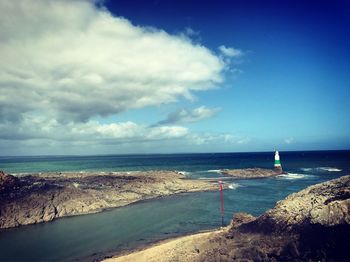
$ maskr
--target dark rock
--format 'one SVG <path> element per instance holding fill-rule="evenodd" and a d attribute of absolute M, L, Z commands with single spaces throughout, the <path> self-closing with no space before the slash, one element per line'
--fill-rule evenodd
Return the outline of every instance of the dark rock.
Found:
<path fill-rule="evenodd" d="M 19 179 L 11 175 L 7 175 L 2 171 L 0 171 L 0 194 L 4 194 L 7 193 L 15 188 L 19 185 Z"/>

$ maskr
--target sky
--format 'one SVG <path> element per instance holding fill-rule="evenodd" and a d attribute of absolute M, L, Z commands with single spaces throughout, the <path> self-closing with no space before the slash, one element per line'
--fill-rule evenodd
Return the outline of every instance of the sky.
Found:
<path fill-rule="evenodd" d="M 49 155 L 214 152 L 238 152 L 312 150 L 350 149 L 350 1 L 238 1 L 150 0 L 146 1 L 100 0 L 15 0 L 0 2 L 0 155 Z"/>

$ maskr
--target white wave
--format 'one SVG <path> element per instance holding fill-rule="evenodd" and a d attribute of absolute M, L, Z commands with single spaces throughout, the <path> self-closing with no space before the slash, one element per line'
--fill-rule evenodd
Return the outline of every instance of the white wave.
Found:
<path fill-rule="evenodd" d="M 308 177 L 310 177 L 310 175 L 301 174 L 295 173 L 287 173 L 283 174 L 277 176 L 285 179 L 300 179 Z"/>
<path fill-rule="evenodd" d="M 340 172 L 343 170 L 335 167 L 316 167 L 314 168 L 300 168 L 302 171 L 307 172 L 324 172 L 322 171 L 331 172 Z"/>
<path fill-rule="evenodd" d="M 118 174 L 116 175 L 121 174 L 125 174 L 129 175 L 134 174 L 139 172 L 141 171 L 112 171 L 107 173 L 110 174 Z M 106 173 L 108 172 L 100 172 L 102 173 Z"/>
<path fill-rule="evenodd" d="M 341 172 L 342 170 L 337 168 L 331 167 L 319 167 L 320 170 L 322 170 L 330 172 Z"/>
<path fill-rule="evenodd" d="M 12 176 L 19 177 L 29 175 L 32 173 L 5 173 L 7 174 L 14 175 Z"/>
<path fill-rule="evenodd" d="M 205 172 L 215 173 L 219 173 L 220 175 L 221 171 L 220 169 L 214 169 L 212 170 L 208 170 Z"/>
<path fill-rule="evenodd" d="M 178 171 L 176 172 L 185 176 L 189 175 L 190 173 L 191 172 L 183 171 Z"/>
<path fill-rule="evenodd" d="M 227 187 L 230 189 L 234 190 L 238 188 L 239 187 L 241 187 L 241 185 L 236 183 L 232 183 Z"/>
<path fill-rule="evenodd" d="M 313 168 L 299 168 L 303 171 L 308 172 L 313 170 Z"/>

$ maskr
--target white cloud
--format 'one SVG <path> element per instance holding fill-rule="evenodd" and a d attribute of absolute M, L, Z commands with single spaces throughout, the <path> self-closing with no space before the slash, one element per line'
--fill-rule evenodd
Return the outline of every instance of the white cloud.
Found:
<path fill-rule="evenodd" d="M 224 56 L 231 57 L 239 57 L 243 56 L 243 52 L 241 50 L 230 47 L 227 47 L 223 45 L 221 45 L 220 47 L 219 45 L 219 50 Z"/>
<path fill-rule="evenodd" d="M 214 116 L 222 109 L 218 108 L 208 108 L 204 106 L 201 106 L 191 110 L 187 109 L 180 109 L 168 115 L 168 116 L 165 120 L 158 122 L 158 125 L 168 124 L 181 123 L 188 123 L 197 122 Z"/>
<path fill-rule="evenodd" d="M 1 120 L 19 120 L 24 113 L 32 113 L 49 114 L 59 122 L 77 122 L 86 121 L 97 115 L 104 116 L 117 113 L 134 108 L 139 108 L 173 102 L 181 97 L 190 98 L 193 91 L 206 90 L 222 82 L 222 71 L 225 65 L 223 61 L 204 46 L 194 44 L 188 39 L 168 34 L 161 30 L 132 25 L 127 19 L 112 16 L 107 10 L 97 8 L 89 1 L 39 0 L 20 0 L 18 1 L 0 1 L 0 112 Z"/>
<path fill-rule="evenodd" d="M 294 141 L 294 139 L 295 138 L 292 137 L 284 139 L 284 142 L 289 145 L 290 143 L 291 145 Z"/>
<path fill-rule="evenodd" d="M 250 138 L 242 137 L 227 133 L 218 134 L 206 133 L 199 133 L 197 134 L 190 134 L 187 136 L 190 143 L 198 145 L 210 144 L 214 145 L 219 144 L 233 145 L 237 145 L 246 144 L 250 142 Z"/>
<path fill-rule="evenodd" d="M 89 141 L 91 140 L 97 142 L 113 140 L 118 143 L 123 143 L 133 141 L 149 141 L 165 139 L 175 139 L 185 137 L 188 133 L 188 129 L 180 126 L 172 126 L 150 127 L 140 125 L 130 121 L 126 122 L 105 124 L 101 124 L 95 121 L 90 121 L 83 123 L 77 123 L 71 122 L 63 124 L 53 119 L 50 120 L 42 117 L 29 117 L 19 123 L 13 123 L 12 125 L 8 123 L 0 123 L 0 136 L 2 139 L 13 140 L 24 140 L 49 139 L 59 141 Z"/>
<path fill-rule="evenodd" d="M 191 29 L 186 29 L 186 37 L 179 35 L 171 35 L 159 29 L 134 25 L 126 19 L 114 16 L 102 7 L 96 7 L 92 1 L 80 0 L 16 0 L 12 1 L 0 1 L 0 145 L 16 154 L 16 148 L 24 148 L 41 149 L 60 146 L 64 148 L 89 144 L 89 149 L 102 144 L 155 143 L 159 141 L 182 141 L 190 145 L 194 140 L 196 144 L 222 141 L 239 143 L 237 139 L 226 135 L 194 134 L 184 127 L 173 125 L 179 123 L 189 123 L 212 117 L 218 112 L 218 108 L 209 109 L 203 106 L 192 110 L 184 109 L 169 116 L 161 126 L 148 127 L 131 121 L 104 124 L 93 120 L 97 116 L 104 117 L 132 109 L 141 109 L 148 106 L 160 106 L 166 103 L 176 102 L 180 98 L 192 99 L 194 92 L 207 90 L 216 86 L 223 82 L 223 75 L 232 57 L 240 56 L 240 50 L 221 46 L 219 56 L 190 38 L 197 37 L 199 33 Z"/>
<path fill-rule="evenodd" d="M 135 123 L 130 121 L 124 122 L 104 124 L 91 120 L 84 123 L 77 123 L 71 122 L 63 124 L 53 119 L 46 119 L 42 117 L 34 117 L 30 116 L 21 122 L 13 123 L 0 123 L 0 146 L 2 149 L 0 155 L 35 154 L 70 154 L 115 153 L 180 152 L 188 151 L 195 152 L 215 150 L 220 150 L 220 148 L 226 148 L 226 150 L 233 150 L 243 144 L 249 143 L 249 139 L 231 134 L 227 133 L 216 134 L 210 133 L 193 133 L 186 127 L 170 125 L 164 126 L 155 126 L 151 127 Z"/>

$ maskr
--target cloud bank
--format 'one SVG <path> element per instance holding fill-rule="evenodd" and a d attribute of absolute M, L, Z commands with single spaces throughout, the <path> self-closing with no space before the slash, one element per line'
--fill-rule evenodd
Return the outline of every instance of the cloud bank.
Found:
<path fill-rule="evenodd" d="M 1 109 L 1 119 L 11 121 L 19 119 L 28 112 L 43 111 L 61 122 L 73 121 L 78 122 L 85 121 L 96 115 L 104 116 L 119 113 L 129 109 L 158 105 L 176 101 L 179 97 L 191 98 L 193 91 L 206 90 L 221 82 L 224 63 L 208 49 L 199 45 L 194 45 L 187 39 L 170 35 L 161 30 L 132 25 L 128 20 L 118 17 L 114 17 L 108 12 L 102 9 L 98 9 L 91 3 L 86 1 L 38 0 L 25 0 L 21 1 L 0 1 L 0 33 L 1 37 L 0 48 L 1 59 L 0 63 Z"/>
<path fill-rule="evenodd" d="M 171 124 L 194 122 L 213 116 L 218 110 L 200 107 L 192 111 L 184 110 L 170 115 L 161 126 L 148 127 L 132 122 L 102 124 L 93 120 L 95 116 L 103 117 L 114 115 L 129 110 L 175 102 L 181 98 L 192 99 L 195 92 L 208 90 L 223 82 L 223 73 L 227 65 L 227 61 L 200 44 L 192 42 L 190 38 L 169 34 L 159 29 L 134 25 L 129 21 L 121 17 L 115 17 L 103 7 L 96 7 L 93 2 L 82 0 L 18 0 L 0 2 L 0 141 L 16 140 L 21 141 L 27 140 L 84 141 L 90 140 L 123 142 L 128 141 L 150 141 L 162 139 L 178 139 L 182 137 L 189 137 L 189 129 Z M 230 57 L 238 55 L 233 49 L 222 47 L 221 52 Z"/>

